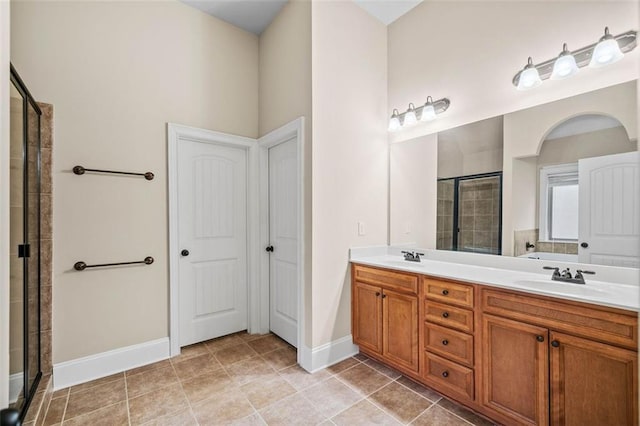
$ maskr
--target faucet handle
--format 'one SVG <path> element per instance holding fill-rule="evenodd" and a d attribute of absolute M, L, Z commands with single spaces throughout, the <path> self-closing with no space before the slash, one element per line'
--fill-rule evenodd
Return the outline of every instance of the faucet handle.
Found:
<path fill-rule="evenodd" d="M 559 267 L 543 266 L 543 269 L 548 270 L 553 270 L 557 272 L 559 272 Z"/>
<path fill-rule="evenodd" d="M 587 274 L 594 275 L 597 274 L 593 271 L 583 270 L 578 270 L 577 269 L 576 274 Z"/>

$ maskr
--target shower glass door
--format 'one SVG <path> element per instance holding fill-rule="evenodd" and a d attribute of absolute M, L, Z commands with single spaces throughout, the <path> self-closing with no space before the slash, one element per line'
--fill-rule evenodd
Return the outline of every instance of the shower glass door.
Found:
<path fill-rule="evenodd" d="M 37 387 L 41 374 L 40 353 L 40 294 L 40 194 L 41 146 L 40 121 L 41 111 L 13 67 L 11 67 L 10 116 L 10 313 L 10 384 L 10 404 L 24 416 Z"/>
<path fill-rule="evenodd" d="M 501 206 L 502 172 L 488 174 L 465 176 L 438 180 L 437 240 L 436 249 L 493 254 L 501 254 Z"/>

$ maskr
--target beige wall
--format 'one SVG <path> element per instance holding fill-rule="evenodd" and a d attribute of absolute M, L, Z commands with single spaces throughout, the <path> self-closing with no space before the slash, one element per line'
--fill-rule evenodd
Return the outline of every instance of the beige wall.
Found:
<path fill-rule="evenodd" d="M 437 172 L 436 168 L 423 166 L 438 156 L 438 143 L 437 134 L 422 137 L 409 141 L 390 145 L 390 244 L 416 243 L 419 248 L 436 249 L 436 222 Z"/>
<path fill-rule="evenodd" d="M 537 160 L 527 166 L 523 163 L 523 159 L 537 156 L 546 137 L 557 125 L 570 118 L 585 114 L 603 114 L 616 118 L 623 124 L 630 139 L 637 140 L 637 110 L 636 81 L 617 85 L 554 102 L 504 115 L 503 209 L 503 255 L 513 255 L 513 230 L 535 229 L 537 210 L 529 208 L 536 205 L 536 192 L 531 190 L 522 191 L 522 187 L 531 188 L 531 184 L 537 180 Z"/>
<path fill-rule="evenodd" d="M 172 122 L 252 137 L 258 136 L 258 37 L 177 2 L 18 2 L 12 6 L 12 60 L 38 100 L 53 104 L 56 110 L 55 130 L 57 143 L 54 153 L 54 232 L 57 236 L 54 249 L 54 363 L 168 336 L 168 308 L 166 122 Z M 71 267 L 79 259 L 91 263 L 142 259 L 149 254 L 157 260 L 152 266 L 121 268 L 76 272 Z M 96 168 L 155 172 L 154 181 L 135 178 L 88 175 L 75 177 L 70 171 L 75 164 Z"/>
<path fill-rule="evenodd" d="M 406 140 L 445 129 L 564 98 L 637 78 L 640 49 L 627 54 L 625 59 L 602 70 L 583 69 L 579 74 L 569 80 L 547 81 L 537 89 L 524 92 L 517 91 L 511 83 L 512 77 L 525 65 L 528 55 L 536 61 L 542 61 L 556 57 L 565 41 L 573 49 L 597 42 L 607 24 L 614 35 L 638 27 L 638 3 L 631 1 L 467 1 L 425 1 L 389 26 L 388 41 L 389 57 L 388 116 L 394 107 L 405 111 L 409 102 L 424 102 L 429 94 L 435 99 L 447 96 L 451 99 L 451 108 L 437 120 L 391 135 L 393 141 Z"/>
<path fill-rule="evenodd" d="M 388 156 L 386 107 L 387 103 L 387 28 L 352 2 L 313 2 L 312 7 L 313 140 L 313 230 L 312 300 L 313 306 L 313 347 L 350 335 L 350 283 L 348 261 L 349 247 L 387 244 L 387 220 Z M 364 222 L 365 235 L 358 236 L 358 222 Z"/>
<path fill-rule="evenodd" d="M 311 2 L 294 0 L 285 5 L 278 15 L 265 31 L 261 34 L 259 44 L 259 135 L 263 136 L 269 132 L 301 116 L 305 118 L 304 175 L 303 180 L 305 187 L 305 278 L 307 288 L 305 292 L 305 334 L 306 344 L 310 347 L 311 329 L 311 230 L 311 152 L 312 141 L 311 56 Z"/>
<path fill-rule="evenodd" d="M 8 407 L 9 375 L 9 300 L 10 296 L 9 259 L 9 240 L 6 236 L 10 233 L 9 217 L 10 205 L 9 196 L 10 152 L 10 136 L 9 132 L 10 108 L 9 84 L 10 80 L 9 66 L 10 58 L 10 3 L 6 1 L 0 1 L 0 8 L 0 235 L 4 236 L 0 241 L 0 407 Z"/>

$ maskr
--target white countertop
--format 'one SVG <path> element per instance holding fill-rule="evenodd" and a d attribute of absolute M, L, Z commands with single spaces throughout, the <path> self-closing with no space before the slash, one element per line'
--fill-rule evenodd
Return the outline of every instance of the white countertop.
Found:
<path fill-rule="evenodd" d="M 452 254 L 450 259 L 446 259 L 448 255 L 434 250 L 416 251 L 426 253 L 420 263 L 405 261 L 397 248 L 377 248 L 351 249 L 350 261 L 355 263 L 415 273 L 502 288 L 570 300 L 635 311 L 640 311 L 640 286 L 633 271 L 624 271 L 629 268 L 616 268 L 623 270 L 619 274 L 596 271 L 597 276 L 585 275 L 586 285 L 559 282 L 551 280 L 551 270 L 544 273 L 531 272 L 531 265 L 525 263 L 520 269 L 518 262 L 513 262 L 513 258 L 502 258 L 498 256 L 476 255 L 467 253 L 460 255 Z M 626 282 L 600 281 L 596 279 L 599 275 L 628 278 L 621 280 Z M 588 269 L 602 270 L 603 267 L 593 266 Z M 541 269 L 541 263 L 537 263 L 534 269 Z M 566 266 L 551 262 L 550 266 Z M 573 264 L 579 268 L 586 265 Z M 575 273 L 576 268 L 571 268 L 571 272 Z M 519 259 L 521 261 L 528 262 L 531 260 Z M 473 256 L 482 256 L 476 260 Z M 492 262 L 496 266 L 488 266 Z"/>

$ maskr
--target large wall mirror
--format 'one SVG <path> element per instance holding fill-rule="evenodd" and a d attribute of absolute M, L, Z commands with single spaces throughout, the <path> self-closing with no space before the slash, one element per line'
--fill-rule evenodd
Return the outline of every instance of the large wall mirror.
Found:
<path fill-rule="evenodd" d="M 390 244 L 413 243 L 419 247 L 626 267 L 640 267 L 640 181 L 637 130 L 636 80 L 451 129 L 391 146 Z M 434 163 L 433 156 L 437 156 L 437 170 L 428 170 L 424 165 Z"/>

